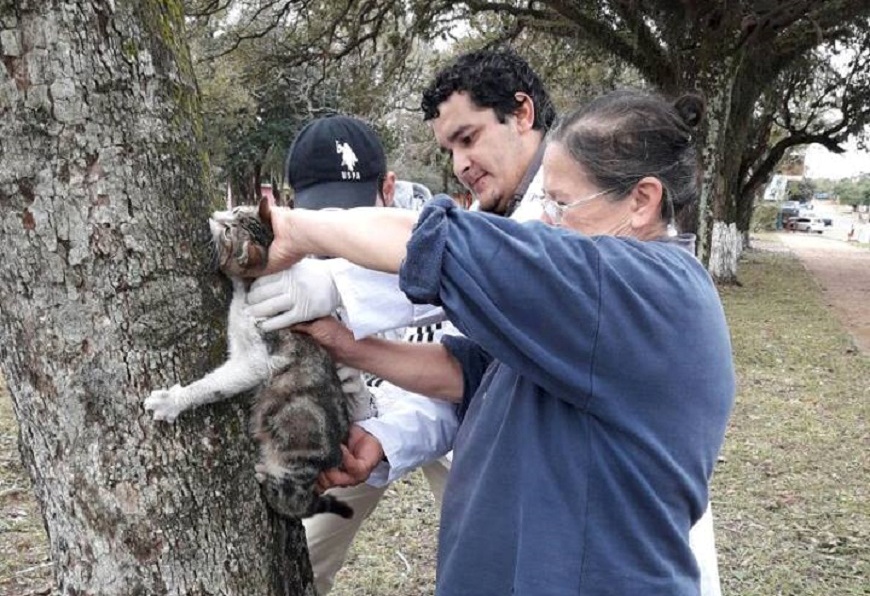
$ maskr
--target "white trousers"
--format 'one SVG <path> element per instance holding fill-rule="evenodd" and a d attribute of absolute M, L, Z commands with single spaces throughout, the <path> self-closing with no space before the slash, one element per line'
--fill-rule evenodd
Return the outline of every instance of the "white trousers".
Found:
<path fill-rule="evenodd" d="M 349 520 L 333 514 L 319 514 L 303 520 L 316 589 L 318 596 L 325 596 L 332 589 L 335 576 L 344 563 L 349 549 L 362 524 L 373 512 L 386 491 L 387 487 L 376 488 L 364 483 L 353 487 L 331 489 L 327 492 L 341 499 L 353 508 L 354 516 Z M 440 511 L 441 503 L 450 462 L 444 457 L 421 467 L 436 500 L 436 511 Z"/>
<path fill-rule="evenodd" d="M 354 510 L 353 518 L 345 519 L 333 514 L 320 514 L 303 520 L 316 588 L 318 596 L 326 596 L 333 587 L 335 576 L 344 563 L 349 549 L 362 524 L 373 512 L 388 487 L 375 488 L 364 483 L 354 487 L 330 489 L 329 493 L 348 503 Z M 690 531 L 690 544 L 700 569 L 701 596 L 721 596 L 721 591 L 714 535 L 712 511 L 709 503 L 707 510 Z M 421 467 L 436 500 L 438 512 L 441 504 L 450 463 L 447 458 L 442 458 Z"/>
<path fill-rule="evenodd" d="M 689 538 L 691 548 L 696 558 L 700 571 L 700 596 L 721 596 L 721 590 L 714 534 L 712 510 L 710 503 L 703 515 L 690 530 Z"/>

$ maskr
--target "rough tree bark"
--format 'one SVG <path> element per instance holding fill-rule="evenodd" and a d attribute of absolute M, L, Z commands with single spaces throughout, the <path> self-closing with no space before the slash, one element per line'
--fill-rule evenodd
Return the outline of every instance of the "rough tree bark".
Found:
<path fill-rule="evenodd" d="M 44 516 L 59 592 L 72 595 L 159 594 L 260 595 L 314 595 L 301 525 L 270 519 L 253 476 L 254 448 L 247 436 L 246 410 L 240 402 L 202 409 L 183 416 L 175 425 L 151 422 L 140 404 L 151 388 L 193 380 L 223 359 L 226 292 L 209 265 L 205 219 L 210 210 L 205 158 L 198 149 L 197 97 L 184 37 L 180 2 L 167 0 L 0 0 L 0 243 L 5 257 L 0 261 L 0 359 L 19 421 L 21 451 Z"/>
<path fill-rule="evenodd" d="M 729 228 L 728 222 L 734 219 L 729 209 L 734 203 L 724 198 L 729 196 L 734 178 L 728 174 L 738 162 L 729 150 L 729 143 L 735 135 L 733 130 L 729 132 L 733 104 L 732 89 L 734 79 L 726 60 L 722 63 L 724 76 L 714 77 L 712 83 L 704 85 L 708 99 L 708 112 L 704 143 L 701 149 L 703 168 L 702 184 L 698 218 L 698 256 L 707 266 L 712 276 L 720 283 L 736 283 L 740 246 L 720 243 L 739 242 L 739 236 L 729 234 L 717 233 L 717 228 Z"/>
<path fill-rule="evenodd" d="M 711 252 L 709 262 L 709 272 L 717 280 L 728 279 L 736 283 L 731 267 L 735 266 L 739 259 L 743 248 L 743 237 L 735 223 L 728 224 L 718 221 L 713 224 L 712 235 Z"/>

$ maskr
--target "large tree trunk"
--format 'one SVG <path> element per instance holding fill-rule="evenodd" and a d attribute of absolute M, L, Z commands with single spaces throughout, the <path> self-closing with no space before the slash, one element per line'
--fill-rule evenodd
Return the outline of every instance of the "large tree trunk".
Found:
<path fill-rule="evenodd" d="M 731 282 L 736 281 L 736 266 L 743 248 L 743 235 L 738 229 L 735 223 L 727 224 L 720 222 L 715 222 L 712 231 L 711 253 L 709 257 L 708 269 L 712 277 L 718 281 L 725 280 Z"/>
<path fill-rule="evenodd" d="M 727 283 L 736 281 L 739 246 L 718 246 L 720 242 L 732 240 L 733 234 L 714 233 L 718 228 L 727 227 L 733 217 L 730 213 L 733 200 L 730 194 L 729 173 L 736 170 L 741 158 L 741 152 L 729 152 L 728 142 L 732 134 L 733 89 L 740 59 L 740 55 L 707 60 L 702 67 L 696 83 L 707 100 L 707 113 L 700 147 L 703 165 L 701 195 L 697 212 L 698 258 L 706 264 L 713 277 L 719 282 Z M 715 255 L 717 263 L 710 262 Z"/>
<path fill-rule="evenodd" d="M 246 410 L 240 402 L 195 410 L 172 425 L 152 422 L 141 406 L 151 388 L 189 382 L 223 359 L 226 291 L 209 267 L 206 218 L 210 210 L 205 162 L 197 147 L 197 99 L 184 37 L 180 2 L 151 0 L 0 1 L 0 190 L 2 259 L 0 263 L 0 359 L 19 421 L 22 454 L 44 516 L 60 594 L 188 594 L 233 595 L 314 594 L 301 524 L 270 519 L 253 476 L 253 446 L 247 434 Z"/>

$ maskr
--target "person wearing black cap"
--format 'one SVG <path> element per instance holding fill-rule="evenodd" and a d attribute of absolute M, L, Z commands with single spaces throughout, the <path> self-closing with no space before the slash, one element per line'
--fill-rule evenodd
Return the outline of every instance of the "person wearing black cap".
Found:
<path fill-rule="evenodd" d="M 367 123 L 355 118 L 337 115 L 312 120 L 300 130 L 289 149 L 285 167 L 287 181 L 294 191 L 293 200 L 294 207 L 311 209 L 334 208 L 348 208 L 376 205 L 375 198 L 382 204 L 387 193 L 383 193 L 385 183 L 391 187 L 395 180 L 395 175 L 387 179 L 386 157 L 383 146 L 377 134 Z"/>
<path fill-rule="evenodd" d="M 408 392 L 380 379 L 368 378 L 365 385 L 352 382 L 346 387 L 358 393 L 357 402 L 371 406 L 355 413 L 356 424 L 350 438 L 369 433 L 383 444 L 402 444 L 406 436 L 414 436 L 425 445 L 420 451 L 426 454 L 424 459 L 406 451 L 389 453 L 395 463 L 389 476 L 386 472 L 377 483 L 331 490 L 354 509 L 355 515 L 351 520 L 328 514 L 320 514 L 304 520 L 316 591 L 321 596 L 328 594 L 357 532 L 376 507 L 388 486 L 395 478 L 420 466 L 437 500 L 441 498 L 448 469 L 443 461 L 435 457 L 447 452 L 458 422 L 453 406 Z M 430 191 L 421 185 L 396 179 L 395 173 L 387 170 L 384 148 L 376 132 L 360 119 L 344 116 L 333 116 L 312 120 L 300 130 L 289 149 L 285 167 L 287 180 L 294 191 L 294 208 L 327 209 L 381 206 L 418 210 Z M 291 270 L 259 279 L 250 292 L 251 312 L 256 317 L 261 309 L 286 311 L 284 316 L 294 316 L 293 306 L 310 299 L 331 304 L 330 311 L 340 307 L 333 276 L 341 278 L 340 272 L 351 265 L 342 259 L 320 260 L 306 259 Z M 438 341 L 449 325 L 440 323 L 429 328 L 417 327 L 391 333 L 391 337 L 407 337 L 409 341 Z M 350 282 L 343 290 L 364 296 L 366 287 Z M 288 288 L 288 278 L 294 275 L 309 282 Z M 276 327 L 276 320 L 260 323 L 266 331 Z"/>

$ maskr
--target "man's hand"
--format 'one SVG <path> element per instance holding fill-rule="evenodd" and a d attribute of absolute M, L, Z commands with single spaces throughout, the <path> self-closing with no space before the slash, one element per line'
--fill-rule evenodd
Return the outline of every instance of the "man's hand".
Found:
<path fill-rule="evenodd" d="M 340 296 L 331 275 L 326 261 L 314 259 L 304 259 L 291 268 L 258 278 L 252 285 L 247 296 L 250 314 L 257 318 L 268 318 L 259 325 L 265 331 L 271 331 L 332 314 L 340 304 Z"/>
<path fill-rule="evenodd" d="M 356 341 L 352 333 L 344 324 L 332 317 L 325 317 L 306 323 L 298 324 L 293 326 L 293 331 L 307 334 L 325 349 L 336 362 L 349 363 L 348 366 L 353 366 L 353 360 L 347 358 L 352 347 Z"/>
<path fill-rule="evenodd" d="M 335 487 L 355 486 L 365 481 L 377 465 L 383 460 L 384 452 L 379 440 L 354 423 L 350 428 L 347 444 L 341 446 L 343 457 L 341 467 L 324 471 L 318 476 L 317 485 L 320 492 Z"/>

